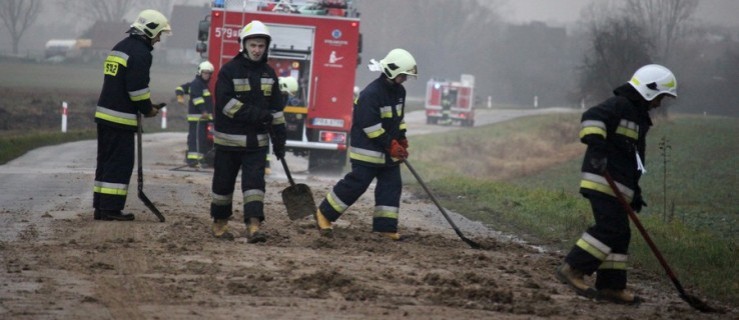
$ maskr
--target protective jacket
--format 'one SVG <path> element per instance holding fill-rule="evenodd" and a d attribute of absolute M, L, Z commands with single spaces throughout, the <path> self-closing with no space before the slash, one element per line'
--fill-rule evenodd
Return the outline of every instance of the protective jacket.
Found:
<path fill-rule="evenodd" d="M 197 122 L 205 120 L 209 120 L 212 116 L 207 119 L 202 119 L 203 113 L 211 114 L 213 111 L 213 106 L 212 97 L 208 87 L 208 83 L 199 76 L 196 76 L 194 80 L 189 83 L 189 95 L 190 97 L 188 107 L 188 113 L 187 118 L 188 122 Z"/>
<path fill-rule="evenodd" d="M 179 96 L 189 94 L 190 86 L 190 82 L 187 82 L 175 88 L 175 94 Z"/>
<path fill-rule="evenodd" d="M 104 62 L 104 82 L 98 102 L 95 115 L 95 121 L 100 124 L 111 126 L 131 131 L 137 131 L 137 124 L 136 113 L 149 114 L 152 110 L 149 85 L 149 72 L 152 61 L 152 45 L 145 39 L 138 35 L 131 35 L 115 45 Z"/>
<path fill-rule="evenodd" d="M 645 145 L 646 135 L 652 123 L 648 110 L 648 102 L 642 98 L 636 90 L 627 83 L 613 90 L 615 96 L 588 110 L 582 116 L 580 136 L 581 141 L 588 145 L 582 166 L 582 179 L 580 185 L 580 192 L 586 196 L 593 194 L 604 194 L 616 197 L 601 172 L 593 167 L 591 160 L 595 158 L 606 158 L 608 171 L 619 187 L 621 191 L 629 201 L 640 196 L 639 180 L 642 173 L 638 168 L 643 168 L 645 160 Z"/>
<path fill-rule="evenodd" d="M 215 127 L 214 140 L 216 148 L 222 150 L 239 150 L 264 148 L 268 146 L 269 138 L 268 129 L 269 123 L 265 124 L 261 122 L 265 115 L 272 115 L 272 127 L 275 133 L 284 140 L 285 134 L 285 119 L 283 113 L 283 105 L 277 77 L 273 69 L 264 61 L 255 62 L 248 59 L 241 52 L 219 70 L 216 86 L 216 106 L 214 114 L 214 123 Z"/>
<path fill-rule="evenodd" d="M 395 166 L 399 165 L 399 159 L 391 158 L 387 150 L 390 146 L 393 139 L 406 139 L 406 126 L 404 119 L 404 115 L 406 92 L 404 86 L 389 82 L 385 75 L 381 75 L 363 90 L 355 102 L 353 113 L 353 123 L 351 131 L 350 158 L 353 163 L 371 166 Z"/>

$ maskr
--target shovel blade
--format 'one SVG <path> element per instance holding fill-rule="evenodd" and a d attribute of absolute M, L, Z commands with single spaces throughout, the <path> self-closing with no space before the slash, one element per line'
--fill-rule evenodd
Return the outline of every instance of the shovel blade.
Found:
<path fill-rule="evenodd" d="M 295 184 L 284 189 L 282 193 L 282 198 L 287 210 L 288 216 L 290 220 L 297 220 L 312 215 L 316 212 L 316 205 L 310 188 L 304 184 Z"/>

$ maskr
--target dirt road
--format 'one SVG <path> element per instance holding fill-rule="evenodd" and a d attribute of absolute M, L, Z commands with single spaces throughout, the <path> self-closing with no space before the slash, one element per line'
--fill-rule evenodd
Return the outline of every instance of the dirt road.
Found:
<path fill-rule="evenodd" d="M 93 222 L 91 206 L 95 151 L 94 140 L 37 149 L 0 168 L 0 264 L 0 319 L 196 319 L 269 318 L 292 319 L 594 319 L 726 319 L 727 315 L 703 316 L 680 300 L 664 277 L 648 277 L 638 271 L 631 273 L 630 284 L 647 302 L 636 308 L 578 299 L 567 287 L 555 281 L 552 273 L 562 254 L 515 240 L 455 214 L 454 219 L 465 234 L 485 247 L 484 251 L 470 248 L 458 238 L 425 195 L 403 194 L 400 228 L 410 239 L 394 243 L 369 232 L 373 202 L 371 189 L 339 220 L 334 240 L 320 239 L 311 218 L 294 222 L 288 220 L 279 192 L 289 185 L 278 169 L 269 177 L 265 199 L 267 243 L 250 245 L 241 236 L 234 241 L 216 240 L 209 235 L 210 173 L 171 171 L 183 161 L 185 141 L 184 133 L 163 133 L 144 136 L 145 191 L 169 220 L 160 224 L 135 196 L 135 175 L 126 209 L 137 215 L 134 222 Z M 290 157 L 298 181 L 309 184 L 319 202 L 338 178 L 307 175 L 304 162 Z M 245 230 L 238 195 L 231 226 L 239 235 Z M 422 131 L 426 126 L 412 120 L 410 130 Z M 734 310 L 727 318 L 736 318 L 739 314 Z"/>

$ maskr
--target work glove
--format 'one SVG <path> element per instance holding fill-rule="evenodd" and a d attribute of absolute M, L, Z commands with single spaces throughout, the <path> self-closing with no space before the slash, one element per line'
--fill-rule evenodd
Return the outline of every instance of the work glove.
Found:
<path fill-rule="evenodd" d="M 183 105 L 184 105 L 184 96 L 182 95 L 177 95 L 176 97 L 178 104 Z"/>
<path fill-rule="evenodd" d="M 152 104 L 152 108 L 149 113 L 144 115 L 144 116 L 148 118 L 156 116 L 159 112 L 159 110 L 165 106 L 166 106 L 166 103 L 160 103 L 158 104 Z"/>
<path fill-rule="evenodd" d="M 631 203 L 630 205 L 633 210 L 638 213 L 640 212 L 643 207 L 647 207 L 647 203 L 644 200 L 640 193 L 633 198 Z"/>
<path fill-rule="evenodd" d="M 273 118 L 269 109 L 267 101 L 264 97 L 260 97 L 254 105 L 250 106 L 250 122 L 258 124 L 268 125 L 271 124 Z"/>
<path fill-rule="evenodd" d="M 265 125 L 271 125 L 273 118 L 272 114 L 269 110 L 263 109 L 258 112 L 257 123 L 259 123 Z"/>
<path fill-rule="evenodd" d="M 607 169 L 607 153 L 605 149 L 601 145 L 597 144 L 593 144 L 589 146 L 591 148 L 589 156 L 590 156 L 590 164 L 594 170 L 599 173 L 604 173 Z"/>
<path fill-rule="evenodd" d="M 398 142 L 401 146 L 407 150 L 409 147 L 408 140 L 405 138 L 401 138 L 403 139 L 399 139 Z"/>
<path fill-rule="evenodd" d="M 273 143 L 273 152 L 278 160 L 284 159 L 285 155 L 285 142 L 280 142 L 276 141 L 274 142 Z"/>
<path fill-rule="evenodd" d="M 390 146 L 387 150 L 389 154 L 392 158 L 396 158 L 401 160 L 405 160 L 409 155 L 407 150 L 395 139 L 393 139 Z"/>
<path fill-rule="evenodd" d="M 605 157 L 591 157 L 590 162 L 590 164 L 597 172 L 602 173 L 606 172 L 607 166 L 607 158 Z"/>

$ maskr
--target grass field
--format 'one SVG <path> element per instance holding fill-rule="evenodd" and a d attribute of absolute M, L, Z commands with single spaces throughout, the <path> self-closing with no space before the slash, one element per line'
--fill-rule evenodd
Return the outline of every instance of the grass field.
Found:
<path fill-rule="evenodd" d="M 592 215 L 587 201 L 578 194 L 580 163 L 584 147 L 576 140 L 580 115 L 563 115 L 520 119 L 496 125 L 442 134 L 414 137 L 411 141 L 411 160 L 445 206 L 497 229 L 511 232 L 566 250 L 592 222 Z M 735 304 L 739 301 L 739 282 L 736 271 L 737 257 L 737 219 L 739 215 L 739 198 L 732 194 L 739 190 L 736 165 L 739 161 L 739 119 L 681 116 L 657 124 L 649 135 L 647 173 L 642 180 L 642 188 L 649 205 L 640 216 L 651 236 L 677 273 L 684 276 L 680 280 L 687 286 L 701 290 L 705 295 Z M 636 230 L 632 227 L 631 265 L 635 268 L 649 271 L 656 276 L 663 276 L 664 272 Z M 663 215 L 663 180 L 664 164 L 660 155 L 659 142 L 665 136 L 670 146 L 667 165 L 667 201 L 670 214 Z M 404 181 L 418 192 L 422 192 L 408 172 L 404 172 Z"/>

